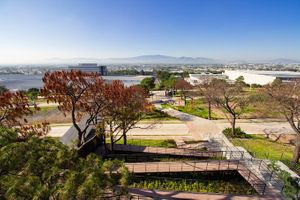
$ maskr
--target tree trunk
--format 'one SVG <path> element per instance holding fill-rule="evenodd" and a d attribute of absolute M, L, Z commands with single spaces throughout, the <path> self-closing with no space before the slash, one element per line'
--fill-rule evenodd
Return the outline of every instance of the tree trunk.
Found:
<path fill-rule="evenodd" d="M 78 133 L 78 138 L 77 147 L 80 147 L 82 145 L 82 141 L 83 133 L 79 132 Z"/>
<path fill-rule="evenodd" d="M 208 119 L 211 120 L 211 101 L 208 101 Z"/>
<path fill-rule="evenodd" d="M 113 140 L 113 136 L 114 135 L 110 134 L 110 149 L 113 153 L 113 145 L 114 147 Z"/>
<path fill-rule="evenodd" d="M 294 149 L 292 161 L 296 163 L 300 162 L 299 161 L 300 153 L 300 137 L 298 134 L 294 142 L 295 147 Z"/>
<path fill-rule="evenodd" d="M 293 157 L 292 161 L 296 163 L 300 162 L 299 161 L 300 145 L 300 130 L 298 129 L 299 125 L 297 123 L 297 127 L 295 124 L 293 118 L 293 116 L 290 117 L 286 116 L 285 116 L 290 125 L 297 135 L 297 136 L 294 143 L 295 144 L 295 148 L 293 153 Z"/>
<path fill-rule="evenodd" d="M 128 144 L 127 143 L 127 136 L 125 130 L 123 130 L 123 137 L 124 145 Z"/>
<path fill-rule="evenodd" d="M 298 141 L 297 143 L 296 141 L 294 150 L 293 155 L 293 162 L 298 163 L 299 161 L 300 146 L 300 144 Z"/>
<path fill-rule="evenodd" d="M 235 126 L 236 122 L 236 117 L 237 116 L 233 115 L 231 123 L 232 127 L 232 135 L 234 136 L 236 134 L 236 130 Z"/>

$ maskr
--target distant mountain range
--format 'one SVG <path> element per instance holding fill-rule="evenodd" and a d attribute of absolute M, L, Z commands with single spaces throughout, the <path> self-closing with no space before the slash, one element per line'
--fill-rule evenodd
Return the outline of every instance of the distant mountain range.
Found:
<path fill-rule="evenodd" d="M 286 59 L 286 58 L 270 60 L 238 60 L 234 61 L 234 60 L 230 61 L 220 60 L 202 57 L 186 57 L 184 56 L 180 57 L 176 57 L 164 55 L 143 55 L 141 56 L 132 57 L 124 58 L 107 58 L 103 59 L 95 58 L 86 58 L 82 57 L 66 59 L 62 58 L 55 58 L 47 59 L 46 62 L 53 63 L 78 63 L 93 62 L 107 64 L 230 64 L 235 63 L 239 64 L 250 63 L 268 63 L 281 64 L 300 63 L 300 59 Z"/>

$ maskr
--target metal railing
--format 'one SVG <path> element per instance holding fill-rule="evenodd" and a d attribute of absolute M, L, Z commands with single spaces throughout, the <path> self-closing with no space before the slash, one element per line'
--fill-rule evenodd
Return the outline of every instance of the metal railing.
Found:
<path fill-rule="evenodd" d="M 282 193 L 284 187 L 284 183 L 283 182 L 279 177 L 279 176 L 276 171 L 274 171 L 264 159 L 260 159 L 253 157 L 248 151 L 244 152 L 243 157 L 238 157 L 240 156 L 235 154 L 235 155 L 230 158 L 233 159 L 239 159 L 244 161 L 245 162 L 245 166 L 254 173 L 261 176 L 260 178 L 267 184 L 269 184 L 272 186 L 281 193 Z M 221 147 L 222 146 L 229 150 L 236 151 L 240 151 L 240 149 L 235 146 L 228 146 L 228 139 L 224 137 L 222 141 L 222 139 L 215 139 L 215 142 L 219 142 Z"/>

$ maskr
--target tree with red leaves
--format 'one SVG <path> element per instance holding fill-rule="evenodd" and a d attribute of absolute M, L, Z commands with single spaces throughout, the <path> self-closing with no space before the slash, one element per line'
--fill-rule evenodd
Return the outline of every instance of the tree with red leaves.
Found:
<path fill-rule="evenodd" d="M 118 141 L 123 138 L 125 145 L 127 142 L 127 137 L 126 135 L 129 130 L 134 128 L 138 121 L 140 121 L 143 115 L 147 109 L 147 102 L 146 98 L 147 96 L 145 92 L 142 88 L 135 86 L 126 87 L 121 81 L 113 81 L 109 86 L 110 89 L 107 97 L 112 106 L 105 110 L 103 114 L 103 118 L 107 126 L 107 131 L 110 138 L 110 149 L 113 150 L 113 145 Z"/>
<path fill-rule="evenodd" d="M 192 87 L 186 80 L 182 79 L 177 79 L 179 80 L 176 80 L 175 84 L 175 88 L 176 90 L 180 90 L 181 100 L 182 98 L 185 102 L 186 104 L 186 96 L 189 89 L 192 89 Z"/>
<path fill-rule="evenodd" d="M 72 118 L 72 122 L 78 133 L 78 147 L 85 143 L 88 135 L 87 130 L 89 126 L 96 123 L 97 117 L 99 114 L 101 112 L 107 107 L 108 103 L 105 98 L 107 90 L 106 85 L 100 76 L 96 73 L 90 73 L 71 70 L 73 71 L 57 71 L 50 73 L 46 73 L 43 78 L 44 86 L 40 93 L 49 101 L 59 103 L 58 109 L 65 114 L 70 113 Z M 85 126 L 79 126 L 79 122 L 84 116 L 86 120 Z"/>
<path fill-rule="evenodd" d="M 4 91 L 6 92 L 0 93 L 0 125 L 7 127 L 13 126 L 16 125 L 21 125 L 21 120 L 24 120 L 26 123 L 26 119 L 24 117 L 24 116 L 31 115 L 33 112 L 30 108 L 29 102 L 27 97 L 26 97 L 25 93 L 21 92 L 18 92 L 14 93 L 9 91 Z"/>
<path fill-rule="evenodd" d="M 123 104 L 119 107 L 117 111 L 118 115 L 118 121 L 119 121 L 121 125 L 122 135 L 118 140 L 122 138 L 123 138 L 124 142 L 124 144 L 127 144 L 127 132 L 132 129 L 136 127 L 135 126 L 142 118 L 147 111 L 150 106 L 147 100 L 146 101 L 147 95 L 143 89 L 139 87 L 135 86 L 132 86 L 127 88 L 122 92 L 124 93 L 123 100 Z"/>

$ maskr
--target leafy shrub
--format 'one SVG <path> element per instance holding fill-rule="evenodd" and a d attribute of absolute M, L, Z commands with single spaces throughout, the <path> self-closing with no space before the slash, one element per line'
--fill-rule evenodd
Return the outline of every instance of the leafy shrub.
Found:
<path fill-rule="evenodd" d="M 235 134 L 232 133 L 232 128 L 229 127 L 225 128 L 222 132 L 223 134 L 229 138 L 251 138 L 251 136 L 246 134 L 244 131 L 242 131 L 240 127 L 235 128 Z"/>
<path fill-rule="evenodd" d="M 190 172 L 158 173 L 153 176 L 153 174 L 133 175 L 130 179 L 130 187 L 139 188 L 149 189 L 170 190 L 175 191 L 198 192 L 209 192 L 213 193 L 234 194 L 256 194 L 255 190 L 251 186 L 250 184 L 245 181 L 237 171 L 225 171 L 221 172 Z"/>
<path fill-rule="evenodd" d="M 175 141 L 176 140 L 171 139 L 168 139 L 164 140 L 161 144 L 161 146 L 169 148 L 176 148 L 177 146 L 177 145 Z"/>

